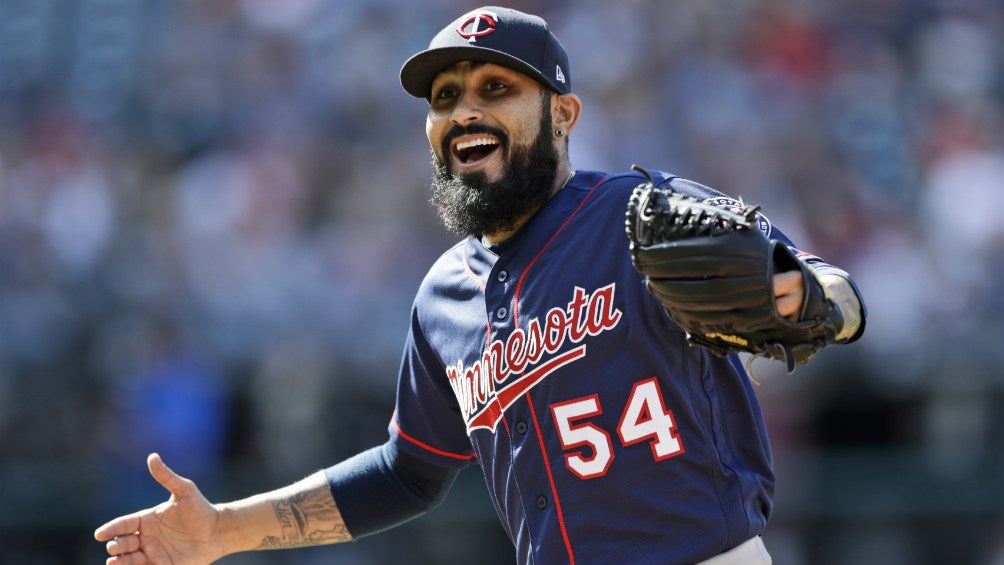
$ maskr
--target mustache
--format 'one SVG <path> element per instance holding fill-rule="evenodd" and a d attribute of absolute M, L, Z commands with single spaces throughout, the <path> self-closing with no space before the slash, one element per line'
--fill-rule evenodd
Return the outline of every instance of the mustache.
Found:
<path fill-rule="evenodd" d="M 485 134 L 494 136 L 499 140 L 500 146 L 503 151 L 508 148 L 508 136 L 500 129 L 484 124 L 476 123 L 465 127 L 455 124 L 445 133 L 441 145 L 441 154 L 446 158 L 450 153 L 450 149 L 454 140 L 458 137 L 465 135 L 478 134 Z"/>

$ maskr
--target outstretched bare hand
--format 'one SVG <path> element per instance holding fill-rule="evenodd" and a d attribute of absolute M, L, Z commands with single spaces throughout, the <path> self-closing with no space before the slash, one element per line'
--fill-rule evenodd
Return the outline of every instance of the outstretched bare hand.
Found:
<path fill-rule="evenodd" d="M 219 512 L 201 493 L 194 482 L 179 475 L 166 466 L 158 454 L 151 454 L 147 460 L 149 470 L 154 479 L 170 492 L 170 498 L 157 506 L 111 520 L 94 531 L 97 541 L 107 542 L 106 547 L 111 557 L 106 561 L 107 565 L 206 565 L 222 557 L 224 553 L 217 531 Z"/>

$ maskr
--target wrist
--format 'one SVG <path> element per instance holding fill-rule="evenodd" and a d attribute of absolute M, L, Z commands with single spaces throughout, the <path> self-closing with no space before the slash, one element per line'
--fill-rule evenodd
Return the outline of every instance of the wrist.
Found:
<path fill-rule="evenodd" d="M 859 333 L 863 319 L 861 305 L 856 294 L 848 281 L 841 276 L 830 274 L 826 274 L 820 277 L 820 281 L 824 288 L 828 299 L 832 302 L 842 318 L 842 325 L 835 340 L 842 343 L 850 341 Z"/>
<path fill-rule="evenodd" d="M 216 538 L 219 555 L 217 559 L 232 554 L 257 549 L 261 544 L 262 537 L 255 537 L 254 521 L 249 518 L 248 514 L 253 508 L 239 502 L 214 504 L 217 514 Z"/>

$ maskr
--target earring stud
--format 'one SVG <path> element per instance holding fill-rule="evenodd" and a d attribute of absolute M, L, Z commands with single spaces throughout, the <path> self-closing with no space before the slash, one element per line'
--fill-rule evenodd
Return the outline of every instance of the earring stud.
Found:
<path fill-rule="evenodd" d="M 556 131 L 555 129 L 555 134 L 557 137 L 561 137 L 564 136 L 565 132 L 565 131 L 561 129 L 557 129 Z"/>

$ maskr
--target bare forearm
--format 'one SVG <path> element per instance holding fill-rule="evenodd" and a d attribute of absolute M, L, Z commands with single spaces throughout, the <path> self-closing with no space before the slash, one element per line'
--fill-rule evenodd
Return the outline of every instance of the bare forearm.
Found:
<path fill-rule="evenodd" d="M 227 554 L 253 550 L 278 549 L 330 544 L 352 540 L 322 472 L 318 472 L 296 483 L 278 490 L 258 495 L 240 501 L 218 505 L 221 512 L 221 526 L 219 530 Z"/>

